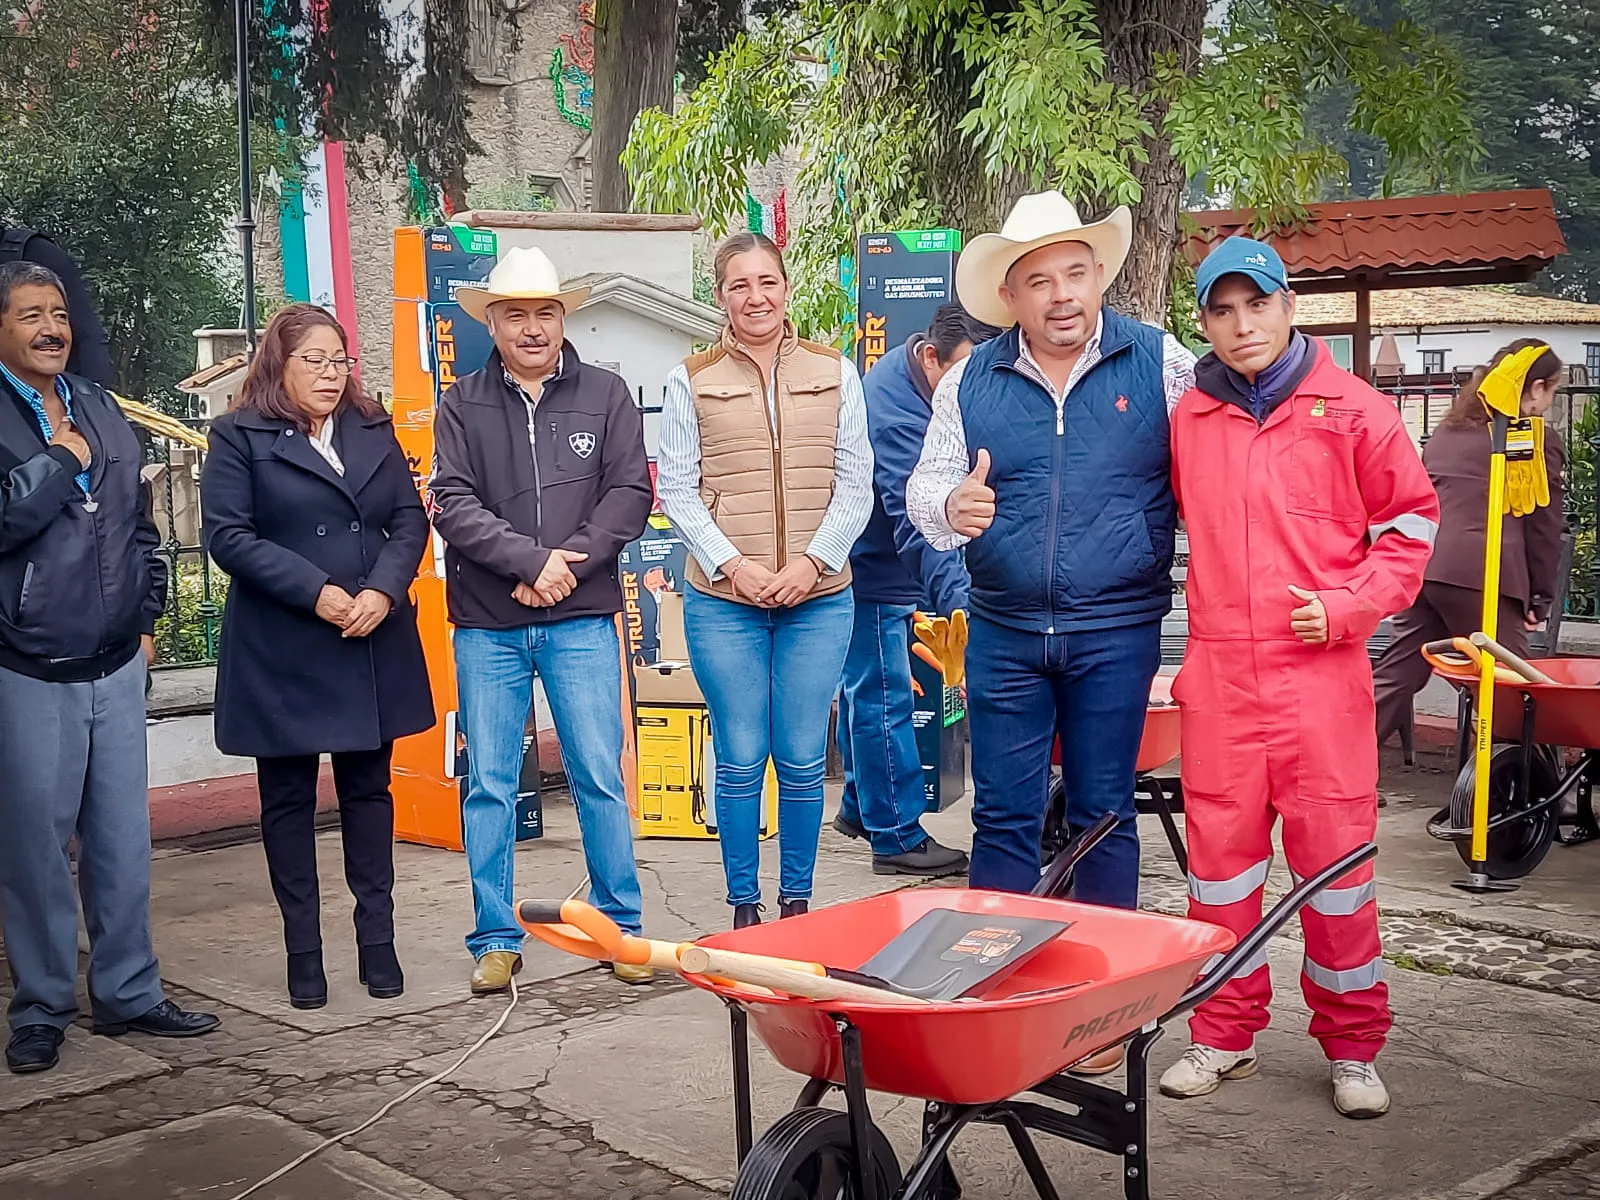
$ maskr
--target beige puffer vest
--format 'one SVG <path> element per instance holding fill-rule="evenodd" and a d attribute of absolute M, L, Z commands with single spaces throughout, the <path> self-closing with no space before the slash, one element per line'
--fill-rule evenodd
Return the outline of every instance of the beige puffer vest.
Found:
<path fill-rule="evenodd" d="M 805 554 L 832 498 L 840 390 L 840 353 L 834 349 L 799 339 L 792 326 L 787 326 L 775 366 L 776 431 L 769 417 L 761 370 L 726 330 L 719 345 L 688 358 L 685 363 L 698 420 L 702 454 L 700 496 L 719 526 L 741 554 L 775 572 Z M 691 555 L 687 580 L 700 591 L 745 603 L 725 577 L 713 583 Z M 822 574 L 809 597 L 835 593 L 850 584 L 849 564 L 839 574 Z"/>

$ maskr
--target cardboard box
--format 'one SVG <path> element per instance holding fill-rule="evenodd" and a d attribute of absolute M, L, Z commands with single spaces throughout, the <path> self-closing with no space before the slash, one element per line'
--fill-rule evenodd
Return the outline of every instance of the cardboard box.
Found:
<path fill-rule="evenodd" d="M 654 661 L 634 666 L 635 728 L 638 758 L 638 837 L 716 838 L 715 751 L 709 714 L 689 662 L 683 620 L 681 591 L 664 591 L 655 596 L 659 653 Z M 774 766 L 769 759 L 759 835 L 763 840 L 777 833 L 777 784 Z"/>
<path fill-rule="evenodd" d="M 623 597 L 623 620 L 628 659 L 636 667 L 655 662 L 659 658 L 658 597 L 664 593 L 681 591 L 688 560 L 687 547 L 674 531 L 665 515 L 653 514 L 641 536 L 623 548 L 618 559 L 618 577 Z"/>
<path fill-rule="evenodd" d="M 964 693 L 961 688 L 946 686 L 939 671 L 913 655 L 911 676 L 922 690 L 921 696 L 914 693 L 913 723 L 923 776 L 926 811 L 937 812 L 948 808 L 964 795 L 966 770 L 966 714 Z"/>

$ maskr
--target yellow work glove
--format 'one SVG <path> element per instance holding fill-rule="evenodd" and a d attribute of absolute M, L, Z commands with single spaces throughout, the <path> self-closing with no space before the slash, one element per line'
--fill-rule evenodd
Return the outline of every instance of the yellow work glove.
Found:
<path fill-rule="evenodd" d="M 964 655 L 967 630 L 965 614 L 959 610 L 950 618 L 931 616 L 919 611 L 913 615 L 913 631 L 918 642 L 929 651 L 939 667 L 943 683 L 947 686 L 958 686 L 964 677 Z"/>
<path fill-rule="evenodd" d="M 1511 420 L 1507 434 L 1506 479 L 1504 511 L 1510 515 L 1522 516 L 1550 503 L 1550 497 L 1544 448 L 1544 420 L 1538 416 Z"/>

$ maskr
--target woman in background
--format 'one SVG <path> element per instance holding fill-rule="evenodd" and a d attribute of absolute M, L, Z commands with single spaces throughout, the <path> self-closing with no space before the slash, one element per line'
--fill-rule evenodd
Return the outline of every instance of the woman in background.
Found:
<path fill-rule="evenodd" d="M 231 410 L 214 422 L 200 486 L 208 552 L 231 578 L 219 649 L 215 718 L 218 749 L 257 760 L 263 842 L 272 886 L 283 917 L 290 1003 L 301 1009 L 326 1004 L 314 822 L 320 755 L 330 754 L 339 807 L 346 879 L 353 894 L 359 975 L 373 997 L 393 998 L 403 993 L 403 975 L 393 943 L 393 812 L 389 772 L 393 740 L 431 728 L 435 712 L 409 590 L 428 541 L 428 522 L 388 415 L 353 376 L 345 333 L 331 314 L 311 304 L 293 304 L 274 314 Z"/>
<path fill-rule="evenodd" d="M 1418 600 L 1394 618 L 1395 638 L 1373 669 L 1379 745 L 1406 722 L 1415 694 L 1427 684 L 1432 670 L 1419 651 L 1427 642 L 1472 634 L 1482 623 L 1482 588 L 1486 543 L 1490 447 L 1487 410 L 1477 392 L 1484 376 L 1507 356 L 1533 346 L 1546 346 L 1526 375 L 1520 410 L 1524 416 L 1545 416 L 1553 402 L 1563 364 L 1542 340 L 1520 339 L 1499 350 L 1488 365 L 1475 370 L 1424 447 L 1423 459 L 1439 497 L 1442 519 Z M 1497 640 L 1517 655 L 1528 655 L 1528 636 L 1547 619 L 1557 586 L 1564 513 L 1565 454 L 1556 430 L 1546 425 L 1545 451 L 1550 503 L 1522 516 L 1506 515 L 1503 523 Z"/>

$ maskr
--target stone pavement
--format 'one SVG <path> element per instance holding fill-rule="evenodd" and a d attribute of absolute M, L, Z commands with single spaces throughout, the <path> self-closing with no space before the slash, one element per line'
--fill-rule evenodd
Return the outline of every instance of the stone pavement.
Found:
<path fill-rule="evenodd" d="M 734 1169 L 725 1011 L 716 1001 L 676 980 L 631 988 L 578 961 L 532 946 L 503 1031 L 463 1064 L 460 1056 L 506 1012 L 506 999 L 465 996 L 470 898 L 460 855 L 407 845 L 397 848 L 400 953 L 409 977 L 404 998 L 373 1002 L 357 984 L 336 834 L 322 837 L 325 941 L 332 993 L 327 1009 L 299 1013 L 283 999 L 279 928 L 258 844 L 157 851 L 154 923 L 165 974 L 179 1000 L 221 1011 L 224 1030 L 193 1042 L 98 1038 L 74 1028 L 57 1071 L 29 1078 L 0 1075 L 0 1194 L 8 1200 L 63 1200 L 107 1193 L 133 1200 L 227 1200 L 320 1141 L 353 1129 L 415 1085 L 454 1065 L 452 1075 L 255 1195 L 263 1200 L 322 1197 L 565 1200 L 726 1195 Z M 1600 1194 L 1600 845 L 1556 850 L 1520 892 L 1482 899 L 1451 890 L 1460 860 L 1421 829 L 1450 784 L 1442 762 L 1427 758 L 1414 770 L 1387 760 L 1379 868 L 1396 1029 L 1383 1062 L 1397 1108 L 1381 1122 L 1344 1122 L 1328 1105 L 1325 1063 L 1306 1035 L 1293 929 L 1270 951 L 1279 990 L 1260 1075 L 1203 1101 L 1153 1104 L 1153 1194 L 1160 1196 L 1551 1200 Z M 716 843 L 645 840 L 637 844 L 651 935 L 674 938 L 725 927 Z M 570 804 L 547 804 L 547 835 L 518 853 L 519 895 L 563 896 L 580 883 L 583 864 Z M 970 1200 L 1031 1195 L 1003 1134 L 984 1127 L 956 1142 L 955 1166 Z M 864 848 L 824 829 L 816 883 L 820 901 L 858 898 L 897 882 L 870 874 Z M 1085 1198 L 1119 1196 L 1114 1160 L 1052 1143 L 1043 1156 L 1063 1188 Z M 800 1082 L 756 1047 L 753 1060 L 757 1133 L 792 1103 Z M 1145 903 L 1161 910 L 1180 906 L 1183 886 L 1153 820 L 1145 831 Z M 904 1165 L 915 1150 L 918 1104 L 875 1096 L 875 1110 Z M 971 836 L 967 804 L 928 820 L 941 839 L 964 845 Z M 1181 1026 L 1155 1048 L 1153 1072 L 1166 1067 L 1182 1044 Z M 764 879 L 775 878 L 776 843 L 763 846 Z"/>

